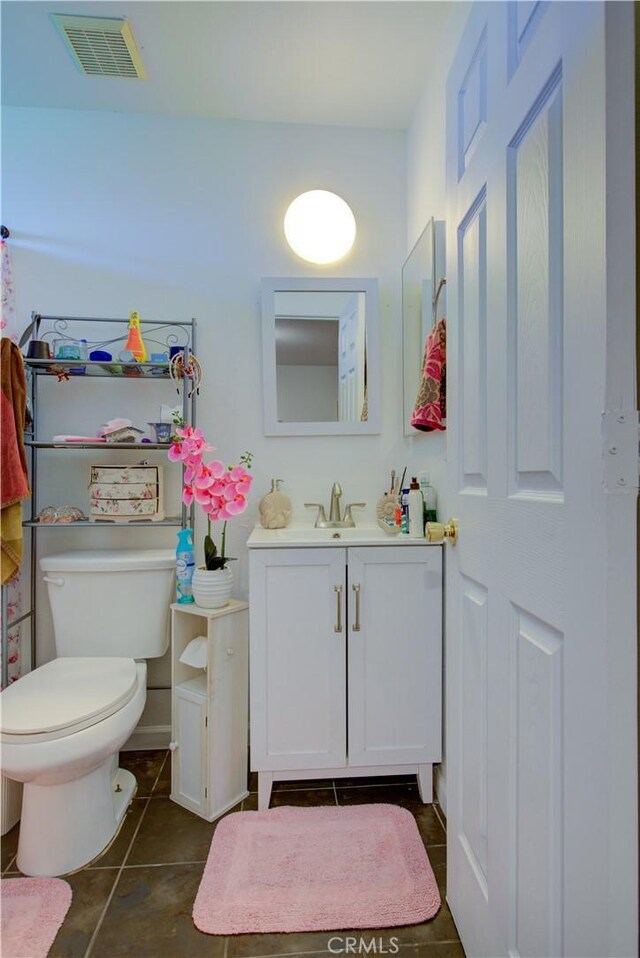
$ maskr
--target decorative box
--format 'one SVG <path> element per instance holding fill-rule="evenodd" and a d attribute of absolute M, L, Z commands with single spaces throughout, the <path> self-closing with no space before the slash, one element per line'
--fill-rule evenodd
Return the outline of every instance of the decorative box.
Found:
<path fill-rule="evenodd" d="M 89 484 L 90 502 L 89 518 L 94 521 L 129 521 L 144 520 L 158 521 L 164 519 L 163 496 L 163 470 L 161 466 L 139 465 L 92 465 Z"/>

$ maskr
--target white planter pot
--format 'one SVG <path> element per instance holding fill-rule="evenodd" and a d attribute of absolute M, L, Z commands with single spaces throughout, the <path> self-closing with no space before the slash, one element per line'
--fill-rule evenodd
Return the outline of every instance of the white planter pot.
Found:
<path fill-rule="evenodd" d="M 208 570 L 204 568 L 197 568 L 194 572 L 192 582 L 192 590 L 195 602 L 200 607 L 208 609 L 220 608 L 228 604 L 233 585 L 233 573 L 228 566 L 222 569 L 214 570 Z"/>

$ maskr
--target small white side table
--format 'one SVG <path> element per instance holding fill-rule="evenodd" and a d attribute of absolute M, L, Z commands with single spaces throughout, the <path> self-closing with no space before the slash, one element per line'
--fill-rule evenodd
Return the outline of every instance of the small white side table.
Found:
<path fill-rule="evenodd" d="M 211 822 L 247 796 L 248 750 L 248 604 L 232 599 L 224 608 L 211 610 L 176 603 L 171 606 L 172 722 L 172 767 L 171 800 Z M 190 641 L 199 635 L 207 638 L 207 670 L 195 668 L 178 661 Z"/>

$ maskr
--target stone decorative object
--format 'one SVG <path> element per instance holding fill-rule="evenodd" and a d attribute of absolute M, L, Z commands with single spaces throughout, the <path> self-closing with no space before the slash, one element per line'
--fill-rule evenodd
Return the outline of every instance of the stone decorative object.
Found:
<path fill-rule="evenodd" d="M 263 496 L 259 504 L 259 513 L 261 526 L 266 529 L 286 528 L 290 523 L 292 511 L 291 502 L 288 496 L 280 491 L 279 487 L 283 480 L 279 479 L 272 479 L 270 492 Z"/>

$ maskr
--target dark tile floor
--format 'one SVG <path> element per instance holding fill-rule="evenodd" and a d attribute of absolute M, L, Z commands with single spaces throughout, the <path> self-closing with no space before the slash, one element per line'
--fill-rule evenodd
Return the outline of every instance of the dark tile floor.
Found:
<path fill-rule="evenodd" d="M 221 937 L 202 934 L 193 925 L 191 913 L 216 823 L 208 823 L 170 801 L 170 752 L 123 752 L 120 765 L 132 770 L 138 780 L 138 791 L 119 834 L 107 853 L 91 866 L 67 878 L 73 890 L 73 903 L 50 951 L 49 958 L 205 958 L 247 958 L 310 955 L 332 956 L 340 946 L 331 932 L 278 935 L 274 934 Z M 438 805 L 422 805 L 413 779 L 400 777 L 393 779 L 347 779 L 307 783 L 281 783 L 274 786 L 271 804 L 299 806 L 391 802 L 407 808 L 414 814 L 440 887 L 443 904 L 436 918 L 423 924 L 390 929 L 373 929 L 339 932 L 341 938 L 352 937 L 351 953 L 359 954 L 360 938 L 370 954 L 397 954 L 399 958 L 465 958 L 449 908 L 444 901 L 446 868 L 445 822 Z M 19 875 L 15 861 L 18 825 L 2 839 L 2 874 L 7 877 Z M 233 811 L 257 809 L 257 783 L 252 775 L 250 796 Z"/>

